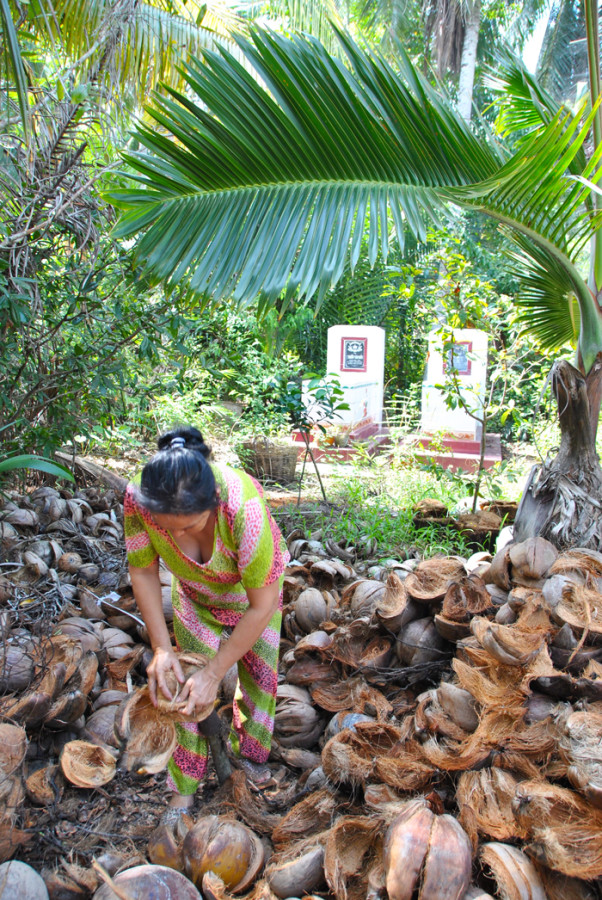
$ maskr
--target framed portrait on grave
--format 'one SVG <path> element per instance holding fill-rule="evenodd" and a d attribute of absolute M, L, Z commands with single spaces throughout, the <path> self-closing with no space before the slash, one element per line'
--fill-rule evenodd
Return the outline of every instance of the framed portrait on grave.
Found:
<path fill-rule="evenodd" d="M 355 338 L 341 337 L 341 359 L 340 370 L 343 372 L 367 372 L 367 338 Z"/>
<path fill-rule="evenodd" d="M 470 356 L 472 349 L 472 342 L 456 342 L 447 346 L 448 348 L 445 355 L 443 369 L 445 372 L 449 369 L 454 371 L 459 375 L 465 375 L 470 376 L 471 372 L 472 362 Z"/>

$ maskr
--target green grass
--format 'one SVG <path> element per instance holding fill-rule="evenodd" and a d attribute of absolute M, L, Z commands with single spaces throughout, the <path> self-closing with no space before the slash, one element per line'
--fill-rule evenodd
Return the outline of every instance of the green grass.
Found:
<path fill-rule="evenodd" d="M 376 461 L 371 466 L 346 464 L 332 468 L 334 473 L 323 476 L 331 508 L 326 510 L 318 504 L 319 496 L 314 493 L 316 482 L 309 473 L 305 477 L 303 495 L 316 500 L 315 508 L 307 516 L 307 504 L 296 515 L 290 506 L 286 507 L 287 531 L 296 526 L 302 528 L 307 535 L 319 533 L 324 538 L 331 538 L 340 543 L 355 545 L 372 539 L 378 544 L 374 557 L 379 559 L 394 558 L 401 559 L 417 555 L 428 557 L 440 554 L 469 556 L 478 548 L 452 527 L 439 527 L 417 528 L 413 522 L 413 510 L 416 503 L 426 497 L 437 498 L 453 508 L 459 497 L 457 483 L 439 478 L 435 474 L 414 468 L 395 469 Z"/>

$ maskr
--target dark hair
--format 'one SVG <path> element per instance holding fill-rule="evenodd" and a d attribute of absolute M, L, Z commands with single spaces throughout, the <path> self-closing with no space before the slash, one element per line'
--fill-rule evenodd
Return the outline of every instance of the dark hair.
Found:
<path fill-rule="evenodd" d="M 199 431 L 191 427 L 181 427 L 162 434 L 158 440 L 158 451 L 144 467 L 142 471 L 138 500 L 150 513 L 180 515 L 193 514 L 216 508 L 219 502 L 214 474 L 208 462 L 211 452 Z"/>

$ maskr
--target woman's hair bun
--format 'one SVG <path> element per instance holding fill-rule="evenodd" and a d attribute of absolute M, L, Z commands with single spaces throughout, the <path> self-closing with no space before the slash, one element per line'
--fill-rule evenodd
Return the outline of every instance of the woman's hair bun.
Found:
<path fill-rule="evenodd" d="M 166 432 L 159 437 L 158 442 L 158 449 L 161 451 L 167 451 L 179 449 L 185 449 L 199 452 L 205 459 L 209 458 L 211 454 L 211 450 L 206 444 L 200 431 L 192 427 L 181 427 Z"/>

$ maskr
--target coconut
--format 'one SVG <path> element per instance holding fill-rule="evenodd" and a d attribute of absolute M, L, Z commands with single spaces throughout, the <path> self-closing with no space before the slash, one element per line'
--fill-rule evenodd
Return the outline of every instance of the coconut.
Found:
<path fill-rule="evenodd" d="M 94 894 L 92 900 L 123 900 L 125 895 L 130 900 L 163 900 L 202 900 L 201 894 L 186 876 L 170 868 L 158 865 L 150 865 L 146 864 L 134 867 L 121 872 L 113 877 L 114 885 L 120 889 L 119 894 L 114 891 L 109 884 L 103 884 Z"/>
<path fill-rule="evenodd" d="M 0 773 L 4 776 L 9 776 L 20 766 L 25 757 L 28 742 L 26 733 L 23 728 L 3 722 L 0 725 L 0 746 L 2 749 L 0 756 Z"/>
<path fill-rule="evenodd" d="M 440 602 L 443 598 L 450 583 L 466 575 L 464 561 L 459 558 L 448 557 L 446 558 L 434 558 L 422 561 L 410 575 L 405 579 L 404 584 L 408 594 L 416 600 L 431 605 Z"/>
<path fill-rule="evenodd" d="M 290 851 L 272 856 L 265 876 L 270 888 L 277 897 L 286 898 L 298 896 L 304 896 L 323 885 L 324 881 L 324 848 L 320 843 L 305 849 L 300 849 L 297 843 Z M 302 846 L 304 847 L 310 842 L 304 842 Z"/>
<path fill-rule="evenodd" d="M 386 591 L 386 586 L 380 581 L 366 579 L 362 579 L 351 584 L 344 592 L 341 598 L 341 605 L 348 604 L 351 612 L 354 618 L 365 617 L 371 616 L 374 612 L 377 606 L 384 598 Z"/>
<path fill-rule="evenodd" d="M 413 621 L 400 631 L 396 646 L 397 656 L 402 664 L 411 666 L 423 663 L 440 661 L 446 658 L 448 645 L 439 634 L 431 617 L 427 617 Z"/>
<path fill-rule="evenodd" d="M 64 747 L 59 759 L 61 769 L 68 781 L 79 787 L 88 788 L 97 787 L 108 783 L 114 777 L 116 768 L 116 760 L 108 751 L 97 745 L 83 741 L 75 740 L 67 743 Z"/>
<path fill-rule="evenodd" d="M 119 706 L 115 718 L 115 733 L 119 742 L 125 745 L 125 751 L 120 763 L 124 768 L 143 774 L 157 773 L 164 769 L 172 755 L 177 743 L 177 738 L 175 725 L 169 714 L 153 706 L 148 695 L 140 691 L 125 698 Z M 145 702 L 139 702 L 142 695 Z"/>
<path fill-rule="evenodd" d="M 287 747 L 298 747 L 309 748 L 315 745 L 324 728 L 324 724 L 318 712 L 312 704 L 309 692 L 304 688 L 295 685 L 283 684 L 278 686 L 274 728 L 274 736 L 280 745 Z"/>
<path fill-rule="evenodd" d="M 32 654 L 33 645 L 30 639 L 26 637 L 25 639 L 17 637 L 9 639 L 11 641 L 0 648 L 0 691 L 22 691 L 30 684 L 33 679 L 35 667 Z"/>
<path fill-rule="evenodd" d="M 250 887 L 262 868 L 264 860 L 264 851 L 260 839 L 248 827 L 237 821 L 223 816 L 206 816 L 189 830 L 182 844 L 182 852 L 186 874 L 197 885 L 201 885 L 204 873 L 211 871 L 220 877 L 228 889 L 235 893 L 241 892 Z"/>
<path fill-rule="evenodd" d="M 293 605 L 295 620 L 298 625 L 305 634 L 309 634 L 318 628 L 325 621 L 329 618 L 330 612 L 329 606 L 322 592 L 315 588 L 306 588 L 297 598 Z"/>
<path fill-rule="evenodd" d="M 497 889 L 496 894 L 506 900 L 547 900 L 543 884 L 534 865 L 528 857 L 518 848 L 507 844 L 496 842 L 492 842 L 482 845 L 479 854 L 479 863 L 486 877 L 494 883 Z"/>
<path fill-rule="evenodd" d="M 389 828 L 385 842 L 383 859 L 388 897 L 392 900 L 412 900 L 413 896 L 420 900 L 461 900 L 470 882 L 472 849 L 469 838 L 456 819 L 446 814 L 437 817 L 422 800 L 410 800 Z"/>
<path fill-rule="evenodd" d="M 11 860 L 0 864 L 0 900 L 48 900 L 49 896 L 44 880 L 32 867 L 18 860 Z"/>
<path fill-rule="evenodd" d="M 26 780 L 25 785 L 26 793 L 31 802 L 36 805 L 46 807 L 54 804 L 62 797 L 62 779 L 57 765 L 48 765 L 30 774 Z"/>
<path fill-rule="evenodd" d="M 71 551 L 65 553 L 60 556 L 57 566 L 60 571 L 74 574 L 77 573 L 84 563 L 82 557 L 76 552 Z"/>

